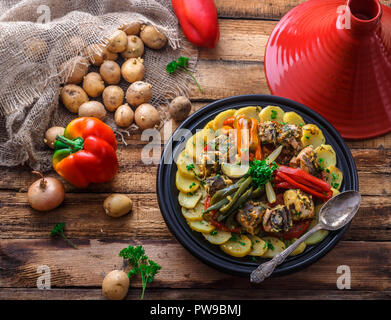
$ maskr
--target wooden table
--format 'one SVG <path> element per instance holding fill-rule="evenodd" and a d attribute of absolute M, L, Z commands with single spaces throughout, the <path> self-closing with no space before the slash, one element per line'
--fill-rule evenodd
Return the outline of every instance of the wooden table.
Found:
<path fill-rule="evenodd" d="M 120 166 L 118 174 L 113 182 L 94 186 L 80 192 L 66 184 L 67 193 L 65 201 L 61 207 L 50 213 L 36 213 L 26 203 L 26 189 L 36 179 L 27 168 L 0 169 L 0 299 L 101 299 L 101 285 L 104 274 L 123 265 L 117 253 L 128 244 L 142 244 L 151 258 L 161 264 L 163 268 L 146 293 L 146 299 L 242 299 L 372 299 L 391 298 L 391 134 L 374 139 L 348 143 L 354 156 L 358 169 L 363 200 L 362 207 L 342 241 L 327 256 L 304 270 L 291 275 L 270 279 L 259 285 L 251 285 L 247 279 L 231 276 L 217 271 L 205 265 L 189 254 L 174 238 L 167 228 L 159 211 L 155 190 L 156 165 L 148 166 L 140 161 L 140 152 L 146 142 L 141 142 L 139 133 L 127 138 L 128 146 L 121 146 L 118 151 Z M 301 2 L 296 0 L 217 0 L 221 32 L 221 40 L 215 50 L 200 50 L 196 75 L 205 90 L 202 94 L 193 85 L 190 92 L 195 110 L 211 101 L 233 95 L 253 93 L 270 93 L 265 80 L 263 59 L 266 42 L 278 20 L 289 10 Z M 102 208 L 103 199 L 112 192 L 129 194 L 134 203 L 133 213 L 119 219 L 113 219 L 106 216 Z M 52 227 L 59 222 L 66 222 L 66 234 L 79 246 L 78 250 L 68 247 L 64 241 L 50 239 L 49 234 Z M 41 265 L 50 266 L 52 290 L 41 291 L 36 288 L 38 275 L 37 268 Z M 351 271 L 351 290 L 338 290 L 336 284 L 338 276 L 336 268 L 341 265 L 348 265 Z M 128 299 L 138 299 L 140 295 L 140 282 L 132 280 Z"/>

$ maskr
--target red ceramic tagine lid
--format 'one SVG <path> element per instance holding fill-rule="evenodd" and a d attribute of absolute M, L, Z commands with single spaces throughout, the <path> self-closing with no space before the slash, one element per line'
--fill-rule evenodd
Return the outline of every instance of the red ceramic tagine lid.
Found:
<path fill-rule="evenodd" d="M 391 9 L 375 0 L 308 0 L 290 11 L 277 25 L 270 37 L 265 51 L 265 70 L 268 83 L 273 94 L 295 100 L 316 110 L 333 124 L 346 139 L 357 139 L 374 137 L 391 131 Z"/>

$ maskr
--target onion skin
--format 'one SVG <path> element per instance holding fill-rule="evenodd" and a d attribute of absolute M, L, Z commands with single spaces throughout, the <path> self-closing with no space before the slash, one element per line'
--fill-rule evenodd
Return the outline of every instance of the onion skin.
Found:
<path fill-rule="evenodd" d="M 51 177 L 44 178 L 41 174 L 42 178 L 37 180 L 29 187 L 27 195 L 28 201 L 32 208 L 38 211 L 49 211 L 54 209 L 58 207 L 63 201 L 65 197 L 65 192 L 64 187 L 61 181 L 55 178 Z"/>

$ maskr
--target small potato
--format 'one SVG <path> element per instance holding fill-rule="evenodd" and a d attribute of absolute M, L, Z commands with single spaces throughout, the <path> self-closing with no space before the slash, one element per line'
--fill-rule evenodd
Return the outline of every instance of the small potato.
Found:
<path fill-rule="evenodd" d="M 129 277 L 124 271 L 120 270 L 113 270 L 105 276 L 102 285 L 102 293 L 107 299 L 112 300 L 121 300 L 125 298 L 127 294 L 129 287 Z"/>
<path fill-rule="evenodd" d="M 130 85 L 126 93 L 126 99 L 129 104 L 136 107 L 140 105 L 141 104 L 149 102 L 152 96 L 152 85 L 146 82 L 140 81 L 136 81 Z"/>
<path fill-rule="evenodd" d="M 123 104 L 124 96 L 124 91 L 118 86 L 109 86 L 104 89 L 102 96 L 104 105 L 110 112 L 114 112 L 119 106 Z"/>
<path fill-rule="evenodd" d="M 56 141 L 57 134 L 58 135 L 63 135 L 64 133 L 65 128 L 56 126 L 55 126 L 48 129 L 45 134 L 44 143 L 48 145 L 50 148 L 54 149 L 54 144 Z"/>
<path fill-rule="evenodd" d="M 125 50 L 121 53 L 122 57 L 126 59 L 133 58 L 137 58 L 142 56 L 144 52 L 144 44 L 141 39 L 137 36 L 136 35 L 132 35 L 127 37 L 127 46 Z"/>
<path fill-rule="evenodd" d="M 90 101 L 84 103 L 79 107 L 79 111 L 78 112 L 79 117 L 94 117 L 99 119 L 102 120 L 106 117 L 106 112 L 105 108 L 103 104 L 97 101 Z"/>
<path fill-rule="evenodd" d="M 86 93 L 91 97 L 97 97 L 101 95 L 105 87 L 104 82 L 102 78 L 99 73 L 93 72 L 87 74 L 84 78 L 83 83 L 83 88 Z"/>
<path fill-rule="evenodd" d="M 118 59 L 118 54 L 116 53 L 110 52 L 107 48 L 107 47 L 103 49 L 103 51 L 102 56 L 104 60 L 109 60 L 114 61 Z"/>
<path fill-rule="evenodd" d="M 124 62 L 121 68 L 121 73 L 123 77 L 127 82 L 131 83 L 142 80 L 144 78 L 145 72 L 145 68 L 143 63 L 143 59 L 139 58 L 131 58 Z"/>
<path fill-rule="evenodd" d="M 63 77 L 65 83 L 68 84 L 77 84 L 81 83 L 84 77 L 88 72 L 89 63 L 87 59 L 81 56 L 77 56 L 73 58 L 72 58 L 65 62 L 60 66 L 60 73 L 62 73 L 62 79 Z"/>
<path fill-rule="evenodd" d="M 60 98 L 65 107 L 71 112 L 74 113 L 78 113 L 78 112 L 80 105 L 81 105 L 89 100 L 88 96 L 84 90 L 79 86 L 73 84 L 69 84 L 64 86 L 61 90 L 60 94 Z"/>
<path fill-rule="evenodd" d="M 149 104 L 144 103 L 146 104 L 142 104 L 136 109 L 135 116 L 135 121 L 138 126 L 143 130 L 150 128 L 158 127 L 160 123 L 160 117 L 159 113 L 156 109 L 156 108 Z"/>
<path fill-rule="evenodd" d="M 172 118 L 177 121 L 182 121 L 186 119 L 189 114 L 191 110 L 191 103 L 189 99 L 187 97 L 183 96 L 179 96 L 172 100 L 172 101 L 169 106 L 168 110 Z"/>
<path fill-rule="evenodd" d="M 111 52 L 116 53 L 120 53 L 124 51 L 126 49 L 127 45 L 127 35 L 124 31 L 120 30 L 118 30 L 110 37 L 109 42 L 107 49 Z"/>
<path fill-rule="evenodd" d="M 128 35 L 138 35 L 140 32 L 141 27 L 141 23 L 137 21 L 135 21 L 133 22 L 127 23 L 121 26 L 119 29 L 123 31 Z"/>
<path fill-rule="evenodd" d="M 127 196 L 123 194 L 112 194 L 105 199 L 103 205 L 105 212 L 108 216 L 115 217 L 120 217 L 128 213 L 132 210 L 132 200 Z"/>
<path fill-rule="evenodd" d="M 114 119 L 116 123 L 119 127 L 127 127 L 131 125 L 133 123 L 134 119 L 134 111 L 130 108 L 128 104 L 124 104 L 119 107 L 118 108 L 115 112 L 114 117 Z"/>
<path fill-rule="evenodd" d="M 152 49 L 160 49 L 164 47 L 167 41 L 167 39 L 165 35 L 158 30 L 153 26 L 152 25 L 148 25 L 146 26 L 142 26 L 141 28 L 140 37 L 146 46 L 147 46 Z"/>
<path fill-rule="evenodd" d="M 98 44 L 90 44 L 89 46 L 84 49 L 84 54 L 89 60 L 92 65 L 96 66 L 100 66 L 103 62 L 104 61 L 103 54 L 103 46 L 102 46 Z"/>
<path fill-rule="evenodd" d="M 67 44 L 65 48 L 66 51 L 68 51 L 68 54 L 73 55 L 77 55 L 81 54 L 86 46 L 86 44 L 84 40 L 81 37 L 77 36 L 73 36 L 67 39 Z"/>
<path fill-rule="evenodd" d="M 107 60 L 103 62 L 103 63 L 100 67 L 100 74 L 104 81 L 109 84 L 117 84 L 120 82 L 121 78 L 121 69 L 118 63 L 115 62 L 110 60 Z"/>
<path fill-rule="evenodd" d="M 24 52 L 27 58 L 33 61 L 36 61 L 43 60 L 49 51 L 48 46 L 46 42 L 40 39 L 36 38 L 32 38 L 27 40 L 24 42 Z"/>

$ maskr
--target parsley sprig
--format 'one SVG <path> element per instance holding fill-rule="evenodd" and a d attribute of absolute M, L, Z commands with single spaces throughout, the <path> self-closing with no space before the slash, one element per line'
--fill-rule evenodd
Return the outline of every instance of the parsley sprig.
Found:
<path fill-rule="evenodd" d="M 76 249 L 77 249 L 76 245 L 70 240 L 66 237 L 64 231 L 65 223 L 62 222 L 55 225 L 51 231 L 50 234 L 51 237 L 55 237 L 59 236 L 63 238 L 69 245 Z"/>
<path fill-rule="evenodd" d="M 120 251 L 119 256 L 126 260 L 132 268 L 129 272 L 128 277 L 130 278 L 135 275 L 140 275 L 142 282 L 142 292 L 141 299 L 143 299 L 145 290 L 147 285 L 153 281 L 155 276 L 162 267 L 156 263 L 148 258 L 145 254 L 145 249 L 141 246 L 137 246 L 135 247 L 131 246 L 127 247 L 129 248 L 125 248 Z"/>
<path fill-rule="evenodd" d="M 176 60 L 174 60 L 167 64 L 166 69 L 167 72 L 171 74 L 175 72 L 175 71 L 179 69 L 183 69 L 193 80 L 195 82 L 201 93 L 203 92 L 203 90 L 199 83 L 192 73 L 190 71 L 188 68 L 189 59 L 190 58 L 181 56 Z"/>

